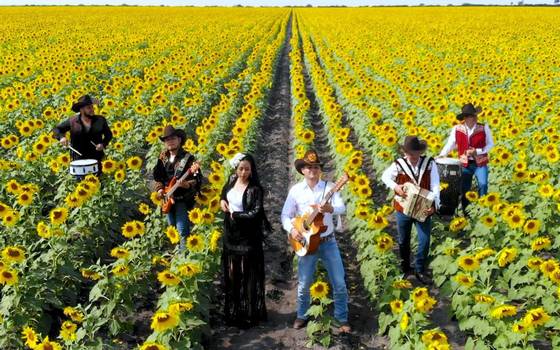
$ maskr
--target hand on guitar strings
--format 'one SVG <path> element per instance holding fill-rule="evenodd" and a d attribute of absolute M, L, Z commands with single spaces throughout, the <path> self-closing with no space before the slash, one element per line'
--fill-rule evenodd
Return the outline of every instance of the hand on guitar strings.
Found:
<path fill-rule="evenodd" d="M 327 203 L 321 206 L 317 205 L 312 205 L 312 207 L 314 207 L 318 208 L 319 213 L 333 213 L 334 209 L 332 205 L 328 202 Z"/>
<path fill-rule="evenodd" d="M 183 188 L 187 189 L 193 186 L 196 182 L 196 180 L 182 180 L 179 182 L 179 186 Z"/>
<path fill-rule="evenodd" d="M 291 236 L 294 240 L 301 241 L 305 238 L 303 236 L 296 228 L 292 228 L 291 232 L 290 233 Z"/>

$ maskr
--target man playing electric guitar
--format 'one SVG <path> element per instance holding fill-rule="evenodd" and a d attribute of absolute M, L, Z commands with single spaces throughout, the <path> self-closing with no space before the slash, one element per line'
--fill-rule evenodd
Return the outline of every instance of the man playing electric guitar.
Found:
<path fill-rule="evenodd" d="M 155 189 L 158 193 L 158 199 L 164 199 L 166 186 L 174 179 L 178 182 L 178 188 L 173 192 L 172 197 L 174 203 L 167 214 L 168 223 L 176 227 L 181 236 L 180 246 L 180 250 L 184 249 L 186 237 L 190 234 L 190 222 L 188 218 L 189 211 L 195 206 L 195 196 L 199 192 L 202 181 L 202 176 L 200 171 L 194 172 L 181 181 L 180 179 L 192 166 L 195 160 L 194 156 L 185 151 L 182 147 L 186 139 L 186 135 L 184 131 L 169 125 L 164 128 L 163 135 L 159 138 L 164 142 L 165 150 L 161 153 L 153 172 L 155 184 Z"/>
<path fill-rule="evenodd" d="M 332 204 L 328 202 L 321 206 L 317 205 L 322 202 L 325 195 L 335 186 L 331 183 L 321 180 L 322 169 L 316 151 L 310 150 L 305 153 L 304 158 L 295 160 L 295 169 L 304 176 L 304 180 L 294 185 L 289 192 L 282 211 L 281 218 L 283 227 L 292 238 L 299 241 L 303 239 L 303 235 L 294 226 L 293 219 L 309 211 L 309 208 L 315 206 L 323 216 L 323 224 L 327 229 L 320 234 L 320 245 L 315 254 L 298 256 L 297 317 L 292 327 L 299 329 L 304 327 L 308 317 L 306 313 L 310 306 L 310 287 L 313 282 L 317 261 L 320 258 L 328 273 L 329 281 L 333 291 L 334 303 L 334 316 L 340 326 L 339 331 L 348 334 L 351 330 L 348 321 L 348 295 L 345 280 L 345 273 L 340 253 L 334 235 L 334 228 L 333 215 L 339 215 L 345 212 L 345 206 L 338 191 L 332 197 Z"/>

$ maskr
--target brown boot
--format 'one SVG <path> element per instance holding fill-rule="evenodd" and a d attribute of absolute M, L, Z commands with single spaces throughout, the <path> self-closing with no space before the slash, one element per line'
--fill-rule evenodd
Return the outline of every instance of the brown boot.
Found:
<path fill-rule="evenodd" d="M 293 328 L 296 329 L 301 329 L 305 327 L 307 323 L 307 320 L 296 318 L 295 322 L 294 320 Z"/>

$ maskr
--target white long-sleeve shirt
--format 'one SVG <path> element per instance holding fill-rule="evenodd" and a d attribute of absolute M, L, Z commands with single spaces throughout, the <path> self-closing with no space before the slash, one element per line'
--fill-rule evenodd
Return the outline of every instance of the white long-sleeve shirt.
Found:
<path fill-rule="evenodd" d="M 456 131 L 457 125 L 452 128 L 446 144 L 441 151 L 439 155 L 444 157 L 448 155 L 453 150 L 457 149 L 456 136 Z M 485 138 L 485 144 L 486 144 L 484 148 L 477 148 L 476 151 L 477 154 L 487 154 L 494 145 L 493 138 L 488 124 L 484 124 Z M 476 128 L 476 124 L 470 129 L 465 123 L 464 125 L 467 131 L 468 138 L 470 138 Z"/>
<path fill-rule="evenodd" d="M 432 161 L 430 173 L 430 191 L 434 193 L 434 202 L 437 210 L 440 206 L 440 179 L 439 175 L 435 161 Z M 381 178 L 384 184 L 390 189 L 394 191 L 395 188 L 398 184 L 395 182 L 398 174 L 398 165 L 394 161 L 383 173 Z M 420 161 L 417 162 L 416 165 L 412 165 L 406 157 L 405 159 L 412 169 L 415 176 L 417 177 L 420 170 Z"/>
<path fill-rule="evenodd" d="M 311 211 L 310 206 L 313 204 L 320 204 L 322 200 L 333 187 L 333 183 L 323 181 L 319 181 L 312 190 L 304 179 L 292 187 L 289 192 L 283 207 L 281 215 L 282 225 L 289 235 L 293 227 L 292 220 L 295 217 Z M 321 234 L 321 238 L 327 236 L 334 232 L 334 227 L 333 216 L 343 214 L 346 208 L 339 193 L 337 192 L 331 197 L 331 204 L 333 208 L 333 213 L 324 213 L 323 223 L 327 226 L 327 230 Z"/>

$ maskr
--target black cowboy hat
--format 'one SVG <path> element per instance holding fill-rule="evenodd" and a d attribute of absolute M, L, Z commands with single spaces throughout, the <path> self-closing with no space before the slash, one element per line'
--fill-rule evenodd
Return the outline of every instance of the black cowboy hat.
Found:
<path fill-rule="evenodd" d="M 310 166 L 315 165 L 322 166 L 322 164 L 319 159 L 316 151 L 314 150 L 308 150 L 304 155 L 304 157 L 300 159 L 296 159 L 294 163 L 296 169 L 300 174 L 304 174 L 300 170 L 305 166 Z"/>
<path fill-rule="evenodd" d="M 163 134 L 159 137 L 161 141 L 165 141 L 166 138 L 173 136 L 178 136 L 181 140 L 182 145 L 185 141 L 186 137 L 186 133 L 181 129 L 175 129 L 172 125 L 168 125 L 163 129 Z"/>
<path fill-rule="evenodd" d="M 472 103 L 468 103 L 463 106 L 460 114 L 457 115 L 457 119 L 462 121 L 465 117 L 470 116 L 475 116 L 479 114 L 482 110 L 482 108 L 480 107 L 475 107 Z"/>
<path fill-rule="evenodd" d="M 409 135 L 410 136 L 406 136 L 403 145 L 400 146 L 403 151 L 408 153 L 413 152 L 424 152 L 427 148 L 427 142 L 424 140 L 420 140 L 417 136 L 413 136 Z"/>
<path fill-rule="evenodd" d="M 89 105 L 98 104 L 99 102 L 96 98 L 92 98 L 88 95 L 83 95 L 85 96 L 80 97 L 77 102 L 73 104 L 71 109 L 75 112 L 79 112 L 81 108 Z"/>

